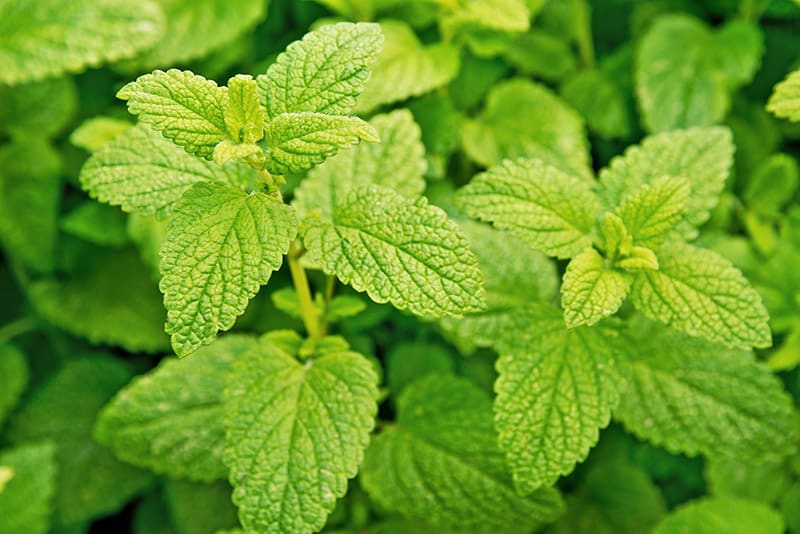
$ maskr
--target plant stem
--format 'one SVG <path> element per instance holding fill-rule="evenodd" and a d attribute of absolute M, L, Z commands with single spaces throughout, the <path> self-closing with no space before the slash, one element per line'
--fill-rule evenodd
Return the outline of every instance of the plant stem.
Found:
<path fill-rule="evenodd" d="M 36 318 L 31 316 L 26 316 L 0 327 L 0 344 L 5 343 L 18 336 L 33 330 L 38 326 L 38 322 Z"/>
<path fill-rule="evenodd" d="M 595 58 L 591 25 L 591 19 L 590 8 L 586 0 L 572 0 L 572 5 L 575 16 L 575 25 L 576 39 L 581 59 L 585 67 L 592 68 L 595 66 Z"/>
<path fill-rule="evenodd" d="M 311 339 L 320 340 L 323 334 L 323 330 L 317 308 L 314 305 L 310 290 L 309 283 L 304 269 L 300 262 L 300 258 L 305 252 L 292 245 L 287 256 L 292 279 L 299 301 L 300 309 L 302 317 L 307 333 Z"/>

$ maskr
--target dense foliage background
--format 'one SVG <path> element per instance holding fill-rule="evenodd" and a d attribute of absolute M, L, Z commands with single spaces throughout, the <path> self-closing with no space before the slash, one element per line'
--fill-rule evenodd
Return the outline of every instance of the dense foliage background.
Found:
<path fill-rule="evenodd" d="M 199 534 L 240 529 L 225 468 L 213 450 L 184 465 L 165 466 L 156 449 L 170 449 L 170 435 L 192 431 L 203 444 L 221 439 L 220 367 L 180 368 L 179 363 L 234 360 L 242 340 L 231 334 L 179 362 L 172 355 L 159 285 L 159 249 L 168 225 L 164 218 L 131 214 L 89 198 L 79 179 L 86 160 L 136 123 L 115 95 L 129 81 L 154 69 L 184 68 L 223 84 L 236 73 L 262 74 L 288 44 L 328 21 L 380 21 L 385 43 L 355 113 L 376 125 L 402 123 L 382 144 L 407 147 L 408 161 L 418 161 L 428 199 L 459 221 L 485 274 L 493 322 L 420 319 L 338 284 L 327 322 L 353 349 L 371 358 L 382 379 L 377 435 L 361 472 L 327 519 L 325 531 L 354 532 L 649 532 L 800 532 L 800 466 L 797 400 L 800 394 L 800 292 L 799 127 L 766 110 L 774 89 L 800 61 L 800 5 L 790 0 L 269 0 L 35 0 L 0 0 L 0 492 L 0 534 L 110 532 Z M 574 453 L 558 460 L 552 480 L 525 479 L 526 458 L 511 458 L 515 481 L 498 448 L 492 417 L 498 352 L 536 341 L 529 324 L 563 324 L 530 303 L 559 303 L 559 284 L 567 261 L 548 259 L 524 241 L 457 215 L 452 193 L 504 159 L 527 156 L 555 162 L 588 179 L 646 136 L 695 126 L 724 128 L 704 131 L 736 147 L 719 202 L 706 207 L 695 243 L 727 257 L 752 283 L 769 311 L 772 345 L 750 340 L 738 351 L 654 325 L 624 303 L 618 315 L 640 358 L 660 362 L 639 367 L 639 389 L 572 410 L 568 393 L 549 397 L 566 420 L 597 412 L 543 448 Z M 232 331 L 251 334 L 304 329 L 286 266 L 254 298 Z M 147 401 L 150 421 L 169 415 L 137 437 L 107 438 L 127 421 L 118 406 Z M 560 340 L 538 348 L 572 358 L 591 357 L 592 343 L 605 344 L 603 325 L 581 351 Z M 160 364 L 172 387 L 148 391 L 143 375 Z M 318 271 L 309 271 L 312 286 L 329 302 L 334 285 Z M 281 192 L 289 200 L 306 175 L 289 173 Z M 724 150 L 711 153 L 708 165 L 727 165 Z M 316 192 L 310 187 L 295 197 L 300 207 Z M 782 117 L 799 114 L 789 106 L 770 109 Z M 577 375 L 574 389 L 594 387 Z M 173 413 L 177 401 L 187 407 L 185 416 Z M 392 470 L 420 475 L 410 481 Z M 539 412 L 535 401 L 519 411 Z"/>

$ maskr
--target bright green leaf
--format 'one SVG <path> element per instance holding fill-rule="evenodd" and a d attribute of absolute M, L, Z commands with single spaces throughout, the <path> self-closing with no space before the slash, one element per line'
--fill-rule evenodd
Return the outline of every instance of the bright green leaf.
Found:
<path fill-rule="evenodd" d="M 226 478 L 229 470 L 221 463 L 224 444 L 224 429 L 222 420 L 226 411 L 222 403 L 222 394 L 228 374 L 234 363 L 242 354 L 258 347 L 254 338 L 227 334 L 209 346 L 199 349 L 194 357 L 184 360 L 166 359 L 154 370 L 137 378 L 119 392 L 101 412 L 94 430 L 94 435 L 98 442 L 111 448 L 121 460 L 173 477 L 204 481 Z"/>
<path fill-rule="evenodd" d="M 255 143 L 263 138 L 263 133 L 265 113 L 259 102 L 256 82 L 248 75 L 239 75 L 232 77 L 228 82 L 228 98 L 224 106 L 224 119 L 230 139 L 238 143 Z"/>
<path fill-rule="evenodd" d="M 139 116 L 140 120 L 192 154 L 208 159 L 213 155 L 214 147 L 227 137 L 227 131 L 224 112 L 228 98 L 228 90 L 224 87 L 218 87 L 216 83 L 192 72 L 171 69 L 167 71 L 157 70 L 139 77 L 126 85 L 117 93 L 117 97 L 127 102 L 129 112 Z"/>
<path fill-rule="evenodd" d="M 630 275 L 607 267 L 605 259 L 593 248 L 589 247 L 572 259 L 565 272 L 561 289 L 561 301 L 567 326 L 571 328 L 581 325 L 591 326 L 601 319 L 615 313 L 627 295 L 633 280 Z"/>
<path fill-rule="evenodd" d="M 666 323 L 695 336 L 701 336 L 728 346 L 741 348 L 768 347 L 772 344 L 767 313 L 758 294 L 740 272 L 726 259 L 714 252 L 681 243 L 664 244 L 658 253 L 659 271 L 642 271 L 637 277 L 631 292 L 633 304 L 646 316 Z"/>
<path fill-rule="evenodd" d="M 770 156 L 760 164 L 749 178 L 742 196 L 742 199 L 748 208 L 762 215 L 774 217 L 780 214 L 784 205 L 792 199 L 800 182 L 800 169 L 796 160 L 791 156 L 782 153 L 778 153 Z"/>
<path fill-rule="evenodd" d="M 456 203 L 468 216 L 491 222 L 499 229 L 508 230 L 548 255 L 564 258 L 576 255 L 592 243 L 591 235 L 595 216 L 600 207 L 598 200 L 587 181 L 564 172 L 539 160 L 520 159 L 513 161 L 506 161 L 473 178 L 471 182 L 457 193 Z"/>
<path fill-rule="evenodd" d="M 561 87 L 561 92 L 563 99 L 585 118 L 588 126 L 591 130 L 606 138 L 628 137 L 631 127 L 631 120 L 624 94 L 615 81 L 603 71 L 598 69 L 588 69 L 579 73 L 564 83 Z"/>
<path fill-rule="evenodd" d="M 776 85 L 770 98 L 766 109 L 778 117 L 788 119 L 794 121 L 800 121 L 800 70 L 796 70 L 788 75 L 786 79 Z"/>
<path fill-rule="evenodd" d="M 77 128 L 72 132 L 69 138 L 72 144 L 84 149 L 89 152 L 95 152 L 118 136 L 125 132 L 133 126 L 130 121 L 104 116 L 98 116 L 86 120 Z"/>
<path fill-rule="evenodd" d="M 232 489 L 227 482 L 201 483 L 170 479 L 166 481 L 164 491 L 172 521 L 178 534 L 216 533 L 221 530 L 238 526 L 237 511 L 231 500 Z"/>
<path fill-rule="evenodd" d="M 353 190 L 344 198 L 338 201 L 330 221 L 316 217 L 306 220 L 303 238 L 310 262 L 359 291 L 365 291 L 376 302 L 390 302 L 396 307 L 420 315 L 440 316 L 461 314 L 482 309 L 486 305 L 482 276 L 477 266 L 477 260 L 469 249 L 467 241 L 456 226 L 441 209 L 428 204 L 426 199 L 409 200 L 389 189 L 370 186 Z"/>
<path fill-rule="evenodd" d="M 216 183 L 197 183 L 189 189 L 175 206 L 161 254 L 161 288 L 168 316 L 166 330 L 172 337 L 172 344 L 177 356 L 184 356 L 213 341 L 218 331 L 230 329 L 249 301 L 281 265 L 285 254 L 296 235 L 297 223 L 293 208 L 263 193 L 250 194 Z"/>
<path fill-rule="evenodd" d="M 381 142 L 378 134 L 370 124 L 356 117 L 324 115 L 320 113 L 304 112 L 281 114 L 273 118 L 268 125 L 266 133 L 269 148 L 267 155 L 266 167 L 271 173 L 280 174 L 303 171 L 323 162 L 326 158 L 337 153 L 338 149 L 364 141 L 375 143 Z"/>
<path fill-rule="evenodd" d="M 377 411 L 377 377 L 369 360 L 353 352 L 331 352 L 302 363 L 265 339 L 258 349 L 242 355 L 235 364 L 225 391 L 227 436 L 224 461 L 231 469 L 230 479 L 235 489 L 233 499 L 239 508 L 239 517 L 246 529 L 274 533 L 292 532 L 309 533 L 322 528 L 337 499 L 345 495 L 348 479 L 354 477 L 362 460 Z"/>
<path fill-rule="evenodd" d="M 485 28 L 495 30 L 511 32 L 523 32 L 528 30 L 530 25 L 529 21 L 531 14 L 525 0 L 458 0 L 454 2 L 442 2 L 449 8 L 442 17 L 442 24 L 450 31 L 462 28 Z"/>
<path fill-rule="evenodd" d="M 620 217 L 629 232 L 635 244 L 648 247 L 656 247 L 662 243 L 677 224 L 683 219 L 691 192 L 690 182 L 684 178 L 663 177 L 641 186 L 623 198 L 615 213 Z"/>
<path fill-rule="evenodd" d="M 260 98 L 270 120 L 284 113 L 314 112 L 335 115 L 345 115 L 352 111 L 369 75 L 368 67 L 374 62 L 381 48 L 383 39 L 379 25 L 372 23 L 338 23 L 324 26 L 305 35 L 302 40 L 292 42 L 270 67 L 266 74 L 257 78 Z"/>
<path fill-rule="evenodd" d="M 784 530 L 784 521 L 778 512 L 761 503 L 732 497 L 717 497 L 693 501 L 678 508 L 665 518 L 654 530 L 653 534 L 719 534 L 723 532 L 727 534 L 782 534 Z"/>
<path fill-rule="evenodd" d="M 56 485 L 55 481 L 58 469 L 54 457 L 55 447 L 52 443 L 28 444 L 0 452 L 0 469 L 8 469 L 12 473 L 0 493 L 0 534 L 44 534 L 50 531 L 50 519 L 52 512 L 52 503 Z"/>
<path fill-rule="evenodd" d="M 430 375 L 408 386 L 398 400 L 396 423 L 386 426 L 368 448 L 361 475 L 362 484 L 370 495 L 381 507 L 436 526 L 453 528 L 460 532 L 512 532 L 524 525 L 531 528 L 554 519 L 564 510 L 556 489 L 544 488 L 526 497 L 517 494 L 498 448 L 491 413 L 491 401 L 483 392 L 465 380 L 445 375 Z"/>

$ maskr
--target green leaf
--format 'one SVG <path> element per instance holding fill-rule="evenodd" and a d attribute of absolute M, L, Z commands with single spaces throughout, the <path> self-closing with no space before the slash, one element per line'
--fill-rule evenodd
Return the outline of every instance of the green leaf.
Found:
<path fill-rule="evenodd" d="M 513 486 L 501 453 L 497 448 L 496 435 L 492 426 L 491 401 L 482 391 L 465 380 L 445 375 L 431 375 L 408 385 L 398 400 L 396 423 L 387 425 L 368 448 L 361 474 L 361 481 L 371 498 L 383 508 L 439 527 L 455 529 L 460 532 L 511 532 L 523 525 L 533 529 L 536 525 L 554 520 L 564 510 L 558 492 L 552 488 L 544 488 L 526 497 L 518 495 Z"/>
<path fill-rule="evenodd" d="M 303 171 L 323 162 L 326 158 L 337 153 L 338 149 L 359 143 L 363 140 L 374 143 L 380 142 L 378 134 L 371 125 L 357 117 L 333 116 L 309 112 L 285 113 L 273 118 L 267 127 L 267 136 L 269 147 L 266 164 L 267 169 L 273 174 L 284 174 Z"/>
<path fill-rule="evenodd" d="M 112 140 L 129 129 L 133 126 L 129 121 L 107 116 L 97 116 L 81 122 L 83 123 L 71 133 L 69 139 L 72 144 L 89 152 L 95 152 Z"/>
<path fill-rule="evenodd" d="M 38 0 L 34 10 L 26 0 L 0 0 L 0 10 L 3 14 L 0 27 L 0 84 L 14 84 L 56 76 L 66 72 L 76 73 L 103 63 L 129 57 L 154 45 L 163 32 L 163 18 L 160 10 L 154 2 L 146 0 L 133 4 L 125 0 L 76 1 L 72 0 Z"/>
<path fill-rule="evenodd" d="M 482 276 L 477 266 L 477 260 L 469 249 L 467 241 L 456 226 L 441 209 L 428 204 L 426 199 L 409 200 L 389 189 L 370 186 L 353 190 L 335 206 L 331 219 L 310 218 L 305 223 L 303 240 L 308 251 L 309 261 L 359 291 L 365 291 L 377 303 L 391 302 L 395 307 L 420 315 L 440 316 L 461 314 L 482 309 L 486 305 Z"/>
<path fill-rule="evenodd" d="M 749 178 L 742 195 L 742 199 L 748 208 L 759 214 L 771 217 L 776 217 L 780 215 L 784 205 L 792 199 L 800 182 L 800 169 L 797 162 L 793 157 L 783 153 L 777 153 L 770 156 L 760 164 Z"/>
<path fill-rule="evenodd" d="M 194 184 L 175 206 L 161 254 L 161 288 L 167 313 L 166 332 L 172 335 L 172 345 L 177 355 L 181 357 L 214 340 L 218 331 L 231 329 L 238 315 L 243 313 L 248 302 L 269 279 L 272 272 L 280 267 L 297 231 L 297 222 L 292 208 L 263 193 L 248 194 L 221 184 L 208 182 Z"/>
<path fill-rule="evenodd" d="M 442 25 L 451 32 L 455 29 L 476 27 L 511 32 L 523 32 L 528 30 L 530 25 L 529 21 L 531 14 L 524 0 L 462 0 L 455 2 L 449 2 L 445 4 L 453 7 L 442 16 Z"/>
<path fill-rule="evenodd" d="M 35 271 L 46 272 L 54 268 L 54 252 L 57 236 L 57 214 L 60 201 L 62 185 L 60 178 L 61 160 L 58 154 L 47 142 L 35 138 L 6 144 L 0 148 L 0 241 L 8 254 Z"/>
<path fill-rule="evenodd" d="M 772 344 L 767 312 L 762 303 L 759 295 L 739 271 L 726 259 L 714 252 L 681 243 L 668 243 L 661 248 L 658 255 L 659 271 L 643 271 L 637 276 L 631 292 L 633 304 L 645 315 L 696 336 L 701 336 L 733 348 L 768 347 Z"/>
<path fill-rule="evenodd" d="M 800 121 L 800 70 L 796 70 L 788 75 L 786 78 L 775 86 L 767 104 L 767 110 L 780 118 L 788 119 L 794 121 Z"/>
<path fill-rule="evenodd" d="M 731 21 L 716 32 L 711 32 L 703 22 L 690 16 L 676 14 L 659 17 L 640 42 L 636 62 L 637 94 L 645 127 L 650 133 L 694 126 L 709 126 L 722 120 L 730 107 L 730 91 L 750 80 L 757 69 L 763 49 L 762 38 L 758 27 L 742 21 Z M 674 43 L 682 43 L 677 48 Z"/>
<path fill-rule="evenodd" d="M 800 426 L 791 401 L 778 379 L 762 364 L 756 363 L 750 353 L 721 347 L 704 340 L 687 336 L 654 323 L 648 328 L 637 328 L 635 342 L 638 349 L 634 358 L 631 384 L 614 416 L 633 433 L 671 451 L 694 455 L 701 453 L 712 458 L 730 458 L 739 461 L 759 461 L 765 457 L 784 454 L 793 450 L 800 435 Z"/>
<path fill-rule="evenodd" d="M 564 172 L 540 160 L 521 159 L 513 161 L 505 161 L 474 177 L 471 182 L 456 194 L 456 204 L 469 216 L 493 223 L 496 228 L 510 231 L 546 254 L 560 258 L 572 257 L 592 244 L 591 234 L 594 223 L 594 218 L 600 207 L 598 200 L 587 181 Z"/>
<path fill-rule="evenodd" d="M 237 162 L 245 164 L 254 168 L 260 169 L 264 167 L 266 158 L 263 150 L 259 145 L 251 143 L 238 144 L 228 140 L 223 140 L 215 146 L 212 158 L 217 165 L 223 166 L 230 162 Z"/>
<path fill-rule="evenodd" d="M 146 124 L 190 153 L 208 159 L 212 158 L 215 145 L 228 137 L 224 113 L 228 97 L 228 90 L 224 87 L 218 87 L 216 83 L 192 72 L 171 69 L 167 71 L 157 70 L 139 77 L 126 85 L 117 93 L 117 97 L 127 102 L 129 112 L 139 116 L 140 121 Z"/>
<path fill-rule="evenodd" d="M 584 117 L 590 129 L 605 138 L 614 138 L 627 137 L 631 129 L 631 120 L 624 94 L 612 78 L 603 71 L 598 69 L 586 69 L 572 77 L 561 86 L 560 92 L 565 101 Z"/>
<path fill-rule="evenodd" d="M 210 345 L 199 349 L 195 357 L 186 360 L 164 359 L 157 368 L 135 379 L 118 393 L 99 415 L 94 431 L 94 437 L 100 443 L 108 447 L 122 460 L 167 476 L 202 481 L 210 481 L 227 477 L 228 471 L 222 462 L 225 430 L 221 421 L 226 411 L 222 403 L 222 394 L 228 374 L 237 358 L 249 350 L 255 350 L 258 346 L 254 338 L 238 335 L 227 335 Z"/>
<path fill-rule="evenodd" d="M 188 2 L 169 0 L 156 0 L 165 14 L 166 21 L 163 34 L 156 44 L 123 65 L 129 70 L 138 72 L 151 70 L 155 68 L 164 68 L 202 58 L 211 52 L 227 45 L 254 26 L 266 16 L 270 1 L 232 0 L 195 0 Z"/>
<path fill-rule="evenodd" d="M 540 487 L 552 484 L 562 475 L 570 473 L 578 462 L 582 461 L 599 439 L 599 429 L 609 425 L 611 414 L 624 391 L 629 370 L 626 354 L 615 330 L 598 326 L 591 328 L 583 326 L 567 330 L 560 310 L 548 304 L 534 304 L 519 313 L 519 331 L 514 333 L 515 339 L 506 341 L 500 348 L 501 356 L 496 365 L 499 377 L 495 384 L 496 398 L 494 403 L 495 425 L 499 434 L 499 444 L 513 473 L 514 484 L 518 492 L 526 494 Z"/>
<path fill-rule="evenodd" d="M 464 152 L 475 162 L 488 167 L 507 158 L 530 157 L 540 159 L 565 171 L 580 177 L 591 177 L 590 160 L 586 136 L 581 118 L 558 97 L 545 87 L 525 79 L 518 78 L 496 84 L 488 93 L 486 108 L 477 118 L 465 121 L 461 133 Z"/>
<path fill-rule="evenodd" d="M 691 184 L 686 178 L 677 178 L 665 176 L 654 180 L 649 184 L 642 185 L 631 193 L 623 198 L 616 211 L 636 244 L 648 247 L 658 247 L 675 227 L 684 217 L 691 192 Z"/>
<path fill-rule="evenodd" d="M 264 134 L 264 127 L 265 113 L 259 102 L 256 82 L 248 75 L 239 74 L 231 78 L 228 82 L 228 97 L 224 107 L 224 118 L 229 138 L 238 143 L 255 143 L 262 139 Z"/>
<path fill-rule="evenodd" d="M 51 440 L 57 445 L 55 455 L 58 465 L 57 490 L 55 500 L 55 520 L 62 524 L 74 524 L 116 512 L 135 495 L 149 485 L 152 479 L 149 473 L 118 462 L 109 451 L 96 444 L 91 438 L 91 430 L 98 412 L 111 396 L 131 378 L 131 372 L 125 364 L 111 357 L 98 355 L 80 357 L 72 360 L 63 367 L 29 399 L 11 420 L 7 437 L 14 443 Z"/>
<path fill-rule="evenodd" d="M 18 350 L 15 346 L 5 343 L 0 343 L 0 428 L 8 415 L 18 402 L 28 383 L 29 379 L 29 372 L 27 363 L 24 354 Z"/>
<path fill-rule="evenodd" d="M 169 214 L 173 206 L 193 184 L 201 182 L 217 182 L 244 189 L 259 179 L 254 171 L 247 166 L 233 163 L 222 166 L 193 157 L 143 124 L 129 129 L 95 152 L 81 169 L 80 180 L 82 185 L 92 196 L 103 202 L 121 206 L 124 211 L 139 213 L 143 215 L 157 214 L 161 216 Z"/>
<path fill-rule="evenodd" d="M 387 383 L 392 396 L 395 400 L 403 390 L 411 384 L 425 376 L 432 374 L 442 374 L 447 375 L 455 373 L 455 360 L 452 351 L 440 344 L 415 342 L 396 343 L 386 355 L 386 365 Z"/>
<path fill-rule="evenodd" d="M 446 84 L 456 76 L 459 66 L 459 53 L 455 46 L 447 43 L 439 42 L 428 45 L 423 45 L 409 26 L 401 21 L 384 21 L 379 25 L 385 41 L 362 94 L 358 99 L 355 110 L 360 113 L 367 113 L 384 104 L 389 104 L 427 93 Z"/>
<path fill-rule="evenodd" d="M 148 271 L 132 249 L 115 250 L 111 249 L 89 256 L 90 260 L 83 269 L 67 278 L 37 280 L 30 285 L 28 295 L 38 313 L 46 320 L 72 334 L 85 337 L 92 342 L 120 346 L 131 352 L 157 352 L 169 348 L 169 341 L 164 332 L 165 315 L 161 296 Z"/>
<path fill-rule="evenodd" d="M 44 534 L 50 531 L 50 517 L 52 513 L 52 501 L 54 496 L 57 467 L 54 457 L 55 448 L 52 442 L 38 444 L 27 444 L 0 452 L 0 469 L 10 469 L 11 477 L 0 492 L 0 534 Z"/>
<path fill-rule="evenodd" d="M 482 56 L 500 56 L 520 73 L 526 75 L 550 81 L 557 81 L 562 79 L 576 68 L 576 59 L 567 39 L 563 37 L 557 37 L 545 31 L 538 29 L 532 29 L 524 33 L 514 34 L 502 32 L 474 32 L 467 35 L 467 43 L 476 54 Z"/>
<path fill-rule="evenodd" d="M 338 199 L 346 196 L 351 189 L 372 184 L 390 188 L 405 196 L 418 197 L 425 188 L 425 181 L 423 177 L 426 167 L 424 156 L 425 150 L 420 139 L 420 129 L 407 110 L 396 110 L 388 114 L 374 116 L 369 123 L 381 139 L 380 143 L 362 143 L 329 159 L 323 164 L 311 170 L 307 179 L 303 180 L 294 193 L 293 205 L 302 217 L 318 211 L 324 219 L 331 217 Z"/>
<path fill-rule="evenodd" d="M 235 489 L 233 499 L 239 508 L 239 517 L 246 529 L 262 532 L 312 532 L 322 528 L 337 499 L 345 495 L 348 479 L 354 477 L 361 463 L 377 411 L 378 379 L 369 360 L 354 352 L 328 352 L 303 364 L 267 340 L 263 340 L 258 350 L 250 351 L 238 358 L 229 379 L 225 393 L 227 434 L 224 460 L 231 470 L 230 480 Z"/>
<path fill-rule="evenodd" d="M 762 502 L 768 504 L 775 504 L 785 495 L 790 488 L 793 478 L 790 470 L 788 470 L 785 462 L 775 460 L 757 463 L 746 463 L 736 459 L 728 459 L 724 458 L 709 458 L 705 465 L 704 473 L 711 495 L 719 496 L 728 495 Z"/>
<path fill-rule="evenodd" d="M 206 484 L 170 479 L 165 482 L 164 491 L 172 520 L 178 534 L 215 533 L 224 529 L 238 527 L 237 511 L 231 500 L 232 487 L 226 482 L 219 482 Z"/>
<path fill-rule="evenodd" d="M 564 312 L 564 318 L 568 328 L 584 325 L 591 326 L 601 319 L 615 313 L 627 295 L 633 281 L 631 275 L 607 267 L 605 259 L 593 248 L 589 247 L 572 259 L 565 272 L 561 289 L 561 301 Z"/>
<path fill-rule="evenodd" d="M 72 117 L 77 107 L 77 92 L 73 79 L 66 77 L 48 79 L 23 85 L 7 86 L 0 85 L 0 101 L 4 102 L 0 110 L 0 131 L 8 132 L 15 137 L 43 136 L 50 137 L 60 132 Z"/>
<path fill-rule="evenodd" d="M 369 75 L 368 66 L 374 62 L 381 48 L 383 40 L 379 25 L 372 23 L 339 23 L 324 26 L 305 35 L 302 40 L 292 42 L 270 67 L 265 75 L 260 75 L 257 79 L 260 98 L 270 120 L 284 113 L 312 112 L 334 115 L 346 115 L 352 111 Z"/>
<path fill-rule="evenodd" d="M 440 323 L 444 330 L 454 335 L 461 350 L 468 352 L 475 347 L 492 347 L 496 340 L 513 331 L 517 310 L 533 301 L 549 301 L 557 294 L 559 282 L 553 262 L 541 253 L 534 250 L 524 241 L 507 232 L 497 230 L 487 225 L 468 220 L 460 220 L 459 226 L 470 241 L 470 247 L 478 259 L 480 269 L 484 276 L 488 306 L 486 310 L 468 314 L 460 318 L 443 318 Z"/>
<path fill-rule="evenodd" d="M 733 162 L 734 147 L 730 129 L 718 127 L 706 128 L 694 128 L 646 137 L 640 145 L 628 148 L 622 156 L 614 158 L 609 166 L 600 172 L 598 194 L 605 208 L 610 211 L 617 207 L 626 195 L 665 176 L 686 178 L 691 184 L 691 193 L 686 204 L 686 221 L 695 226 L 699 226 L 708 220 L 711 209 L 716 206 Z M 684 234 L 690 233 L 682 228 Z"/>
<path fill-rule="evenodd" d="M 718 534 L 722 532 L 729 534 L 782 534 L 784 530 L 784 522 L 779 513 L 765 505 L 754 501 L 729 497 L 717 497 L 692 501 L 678 508 L 665 518 L 654 530 L 653 534 L 681 534 L 685 533 L 700 534 Z"/>
<path fill-rule="evenodd" d="M 74 235 L 92 243 L 103 246 L 123 246 L 129 241 L 126 228 L 127 218 L 125 214 L 116 208 L 93 201 L 84 201 L 76 207 L 61 219 L 61 228 L 67 233 Z"/>

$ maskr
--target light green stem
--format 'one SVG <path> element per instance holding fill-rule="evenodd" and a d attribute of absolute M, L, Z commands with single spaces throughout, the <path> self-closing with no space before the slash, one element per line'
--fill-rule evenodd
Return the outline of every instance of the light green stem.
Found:
<path fill-rule="evenodd" d="M 0 328 L 0 344 L 5 343 L 18 336 L 35 329 L 39 324 L 36 318 L 30 316 L 26 317 L 23 317 L 5 325 Z"/>
<path fill-rule="evenodd" d="M 575 25 L 576 39 L 581 59 L 586 68 L 593 68 L 595 65 L 595 58 L 591 25 L 591 19 L 590 8 L 586 0 L 572 0 L 573 11 L 575 16 Z"/>
<path fill-rule="evenodd" d="M 304 251 L 297 249 L 293 244 L 287 256 L 292 279 L 299 301 L 300 309 L 302 317 L 307 333 L 311 339 L 318 340 L 322 338 L 323 334 L 323 329 L 317 308 L 314 305 L 310 290 L 309 284 L 305 270 L 299 261 Z"/>

